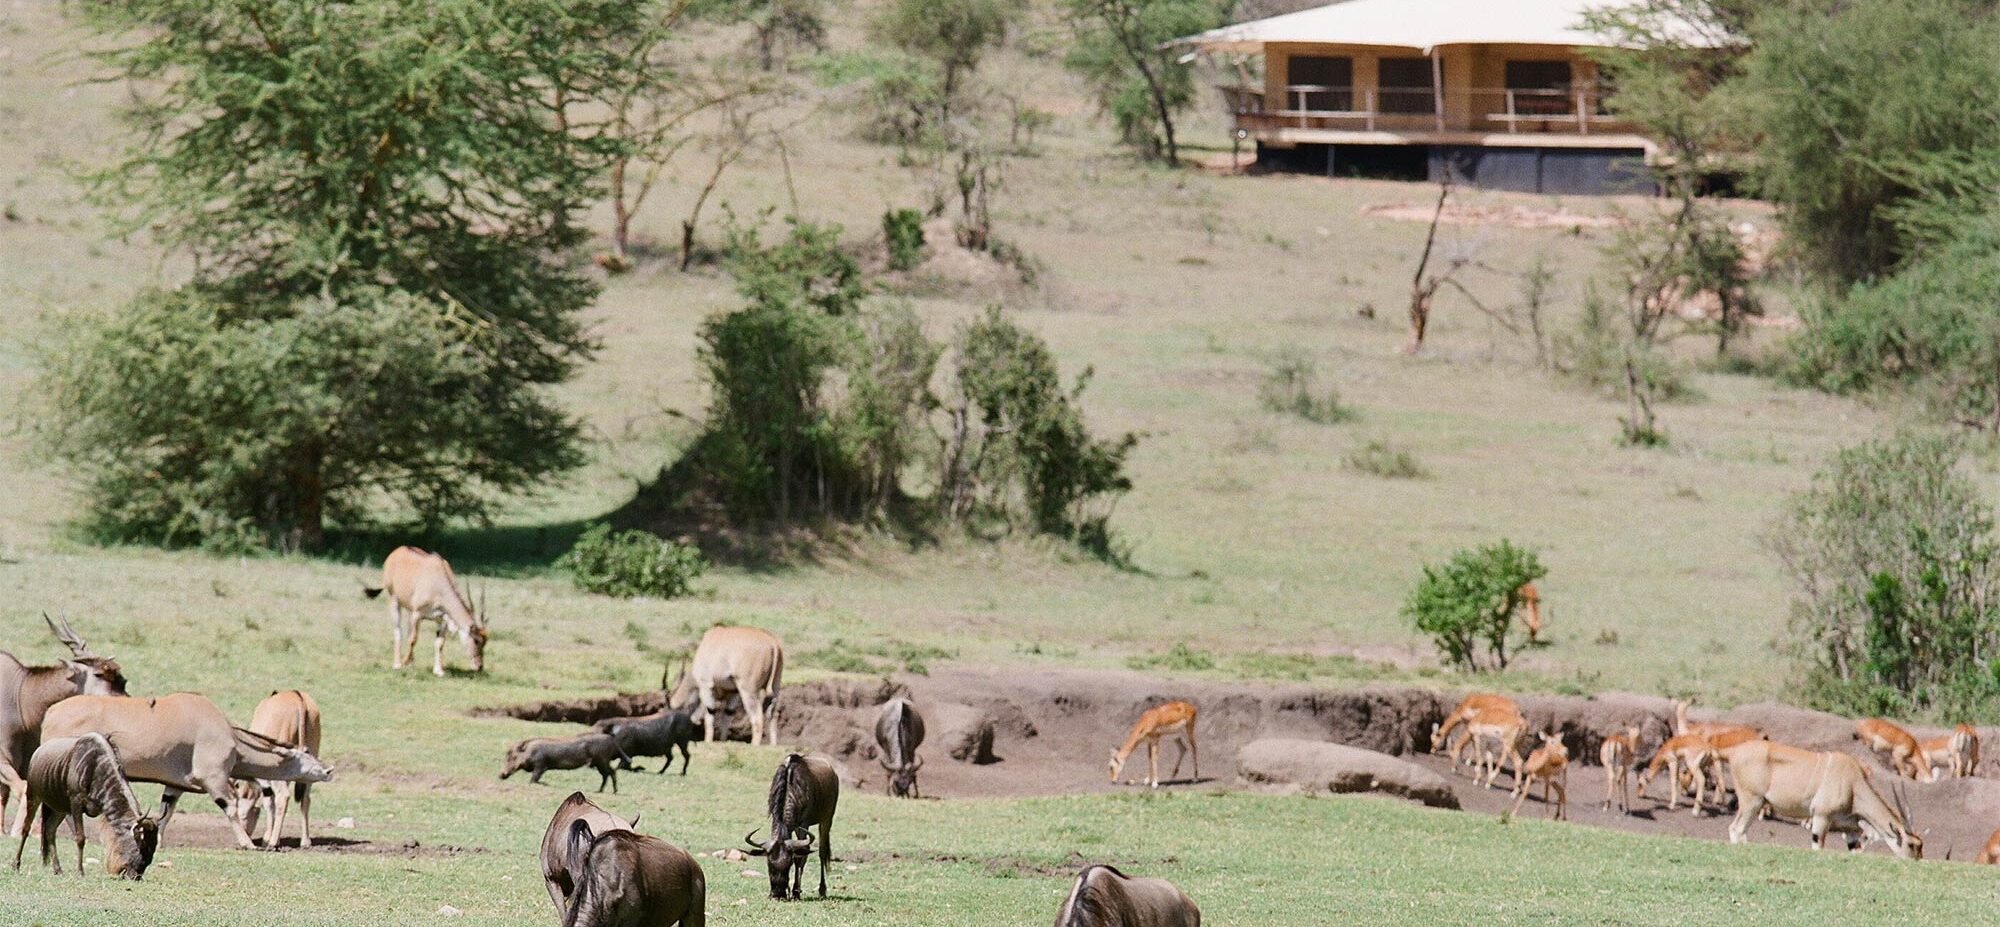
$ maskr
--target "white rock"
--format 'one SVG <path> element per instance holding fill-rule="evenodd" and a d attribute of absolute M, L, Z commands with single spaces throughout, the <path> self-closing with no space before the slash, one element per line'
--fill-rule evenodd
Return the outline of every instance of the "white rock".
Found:
<path fill-rule="evenodd" d="M 749 857 L 743 851 L 732 848 L 724 851 L 723 858 L 728 861 L 733 862 L 740 862 L 745 860 Z"/>
<path fill-rule="evenodd" d="M 455 917 L 463 915 L 463 911 L 451 905 L 447 904 L 441 906 L 438 910 L 438 915 L 446 917 Z"/>
<path fill-rule="evenodd" d="M 754 878 L 763 876 L 765 874 L 753 869 L 741 870 L 741 876 Z"/>
<path fill-rule="evenodd" d="M 341 817 L 334 823 L 334 827 L 338 829 L 353 829 L 355 826 L 355 820 L 351 817 Z"/>
<path fill-rule="evenodd" d="M 101 865 L 100 859 L 93 857 L 87 857 L 84 861 L 85 865 L 92 866 Z"/>
<path fill-rule="evenodd" d="M 847 872 L 857 872 L 859 868 L 857 865 L 849 864 L 844 867 Z"/>

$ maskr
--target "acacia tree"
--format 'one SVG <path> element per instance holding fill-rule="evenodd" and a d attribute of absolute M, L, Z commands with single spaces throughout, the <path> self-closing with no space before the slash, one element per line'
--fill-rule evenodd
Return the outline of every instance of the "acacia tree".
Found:
<path fill-rule="evenodd" d="M 1180 50 L 1167 44 L 1173 39 L 1215 27 L 1222 21 L 1222 9 L 1212 0 L 1068 0 L 1067 9 L 1076 40 L 1064 62 L 1093 86 L 1101 107 L 1113 116 L 1122 138 L 1148 158 L 1164 157 L 1169 164 L 1179 162 L 1174 118 L 1195 100 L 1191 66 L 1182 62 Z"/>
<path fill-rule="evenodd" d="M 600 98 L 627 76 L 615 40 L 644 26 L 640 6 L 605 0 L 363 0 L 338 4 L 283 0 L 114 0 L 74 8 L 105 40 L 97 59 L 132 86 L 135 136 L 90 188 L 130 231 L 142 230 L 197 268 L 183 286 L 149 292 L 107 319 L 72 318 L 41 382 L 54 412 L 44 438 L 83 474 L 99 533 L 120 539 L 320 546 L 328 520 L 359 519 L 385 499 L 424 520 L 483 515 L 500 495 L 531 487 L 580 462 L 579 425 L 546 394 L 593 351 L 577 315 L 596 294 L 575 258 L 585 233 L 569 220 L 588 204 L 617 141 L 568 117 L 573 101 Z"/>

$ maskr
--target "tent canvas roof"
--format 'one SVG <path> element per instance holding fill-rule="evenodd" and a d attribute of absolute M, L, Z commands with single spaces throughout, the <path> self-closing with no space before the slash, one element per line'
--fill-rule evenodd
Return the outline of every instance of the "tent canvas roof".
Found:
<path fill-rule="evenodd" d="M 1318 43 L 1364 45 L 1415 49 L 1427 54 L 1438 46 L 1466 44 L 1513 44 L 1567 46 L 1603 46 L 1611 44 L 1605 37 L 1587 29 L 1582 21 L 1587 10 L 1620 5 L 1606 0 L 1351 0 L 1279 16 L 1232 25 L 1178 40 L 1206 51 L 1258 52 L 1265 43 Z M 1690 33 L 1691 44 L 1706 44 Z"/>

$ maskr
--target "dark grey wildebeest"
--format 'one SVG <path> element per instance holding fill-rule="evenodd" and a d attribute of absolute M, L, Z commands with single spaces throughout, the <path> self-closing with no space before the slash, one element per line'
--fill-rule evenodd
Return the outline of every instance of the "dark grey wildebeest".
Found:
<path fill-rule="evenodd" d="M 752 855 L 766 855 L 772 899 L 801 898 L 803 873 L 815 843 L 810 828 L 818 827 L 819 897 L 826 898 L 826 873 L 830 858 L 830 830 L 839 797 L 839 779 L 830 761 L 820 757 L 810 757 L 789 753 L 774 775 L 769 795 L 770 832 L 764 844 L 754 842 L 755 829 L 745 837 Z"/>
<path fill-rule="evenodd" d="M 908 699 L 898 697 L 884 704 L 876 720 L 874 735 L 881 752 L 879 761 L 889 775 L 888 791 L 891 796 L 914 798 L 920 797 L 917 781 L 917 773 L 923 762 L 916 754 L 925 737 L 924 721 Z"/>
<path fill-rule="evenodd" d="M 1197 906 L 1173 884 L 1163 879 L 1129 877 L 1109 865 L 1089 865 L 1081 871 L 1058 913 L 1054 927 L 1199 927 L 1201 919 Z"/>
<path fill-rule="evenodd" d="M 682 775 L 686 775 L 691 758 L 689 745 L 695 739 L 695 727 L 690 713 L 683 710 L 664 709 L 651 715 L 602 719 L 593 725 L 592 731 L 614 737 L 628 758 L 619 768 L 629 770 L 636 769 L 629 761 L 630 757 L 657 756 L 664 758 L 658 773 L 663 774 L 670 768 L 672 752 L 678 748 L 683 758 Z"/>
<path fill-rule="evenodd" d="M 594 833 L 601 834 L 616 830 L 632 830 L 638 819 L 628 822 L 603 810 L 578 791 L 572 793 L 560 804 L 546 829 L 541 847 L 541 864 L 546 886 L 559 918 L 566 915 L 574 886 L 569 869 L 568 838 L 571 825 L 579 821 L 589 822 Z"/>
<path fill-rule="evenodd" d="M 703 927 L 705 923 L 705 879 L 702 869 L 688 853 L 661 840 L 622 828 L 598 833 L 588 820 L 578 819 L 569 824 L 567 844 L 568 872 L 575 887 L 562 921 L 563 927 Z"/>
<path fill-rule="evenodd" d="M 507 779 L 515 772 L 526 771 L 531 773 L 530 783 L 539 784 L 545 771 L 579 769 L 588 766 L 600 773 L 600 784 L 597 791 L 601 793 L 608 782 L 615 795 L 618 790 L 614 763 L 625 756 L 614 737 L 596 733 L 586 733 L 570 738 L 530 738 L 514 745 L 507 752 L 499 779 Z"/>
<path fill-rule="evenodd" d="M 107 873 L 134 880 L 141 879 L 157 848 L 159 828 L 154 818 L 139 814 L 137 799 L 120 768 L 118 757 L 108 740 L 99 733 L 87 733 L 79 736 L 55 738 L 41 745 L 29 759 L 25 803 L 31 814 L 39 805 L 41 820 L 41 852 L 44 865 L 51 865 L 59 876 L 62 870 L 54 846 L 60 822 L 67 817 L 77 846 L 77 875 L 84 875 L 84 817 L 102 818 Z M 19 838 L 14 864 L 18 870 L 28 837 L 25 827 Z"/>

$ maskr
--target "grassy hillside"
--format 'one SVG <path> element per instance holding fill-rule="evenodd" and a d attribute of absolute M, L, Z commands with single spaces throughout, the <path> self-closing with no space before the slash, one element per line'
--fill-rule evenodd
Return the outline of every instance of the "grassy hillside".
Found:
<path fill-rule="evenodd" d="M 1868 410 L 1745 376 L 1699 374 L 1699 399 L 1662 409 L 1670 451 L 1615 448 L 1617 405 L 1536 371 L 1524 347 L 1448 296 L 1424 357 L 1402 357 L 1400 308 L 1423 225 L 1365 214 L 1366 207 L 1426 202 L 1422 186 L 1146 170 L 1125 160 L 1051 65 L 1008 54 L 997 63 L 1060 117 L 1040 156 L 1011 163 L 997 205 L 998 233 L 1046 265 L 1041 290 L 1004 297 L 1072 371 L 1096 369 L 1086 405 L 1095 427 L 1144 433 L 1114 525 L 1134 546 L 1137 571 L 1117 571 L 1052 544 L 844 536 L 801 562 L 714 572 L 714 595 L 693 601 L 621 603 L 578 595 L 544 568 L 582 523 L 616 508 L 686 444 L 704 397 L 692 351 L 697 323 L 735 299 L 718 272 L 678 273 L 655 261 L 610 281 L 592 317 L 605 349 L 562 398 L 594 426 L 595 461 L 575 478 L 511 509 L 499 526 L 425 538 L 489 584 L 495 636 L 484 678 L 389 673 L 387 618 L 356 593 L 380 550 L 318 559 L 239 559 L 79 546 L 62 529 L 75 507 L 68 483 L 32 453 L 29 385 L 38 332 L 58 313 L 102 309 L 176 272 L 142 241 L 111 242 L 66 173 L 106 157 L 120 89 L 83 83 L 54 3 L 22 3 L 0 11 L 0 401 L 11 412 L 0 440 L 0 649 L 51 658 L 37 612 L 58 612 L 125 663 L 136 693 L 202 690 L 238 719 L 275 686 L 308 688 L 323 706 L 337 779 L 318 799 L 322 827 L 350 815 L 369 851 L 265 855 L 171 847 L 142 886 L 0 871 L 0 908 L 40 924 L 427 923 L 448 903 L 471 925 L 547 922 L 530 852 L 555 801 L 590 776 L 556 775 L 557 788 L 494 781 L 502 748 L 535 725 L 465 716 L 471 707 L 653 684 L 665 653 L 717 619 L 766 625 L 784 636 L 803 675 L 894 641 L 938 648 L 961 660 L 1120 664 L 1183 644 L 1215 657 L 1214 675 L 1354 677 L 1425 672 L 1430 656 L 1396 612 L 1422 561 L 1502 535 L 1543 552 L 1552 646 L 1531 653 L 1505 685 L 1700 693 L 1716 703 L 1773 696 L 1785 680 L 1770 645 L 1783 624 L 1785 590 L 1757 535 L 1831 449 L 1883 427 Z M 1970 869 L 1638 838 L 1525 821 L 1511 825 L 1380 802 L 1180 794 L 938 804 L 844 800 L 834 902 L 786 909 L 787 921 L 809 924 L 1028 924 L 1048 920 L 1079 856 L 1174 876 L 1219 924 L 1389 923 L 1679 924 L 1691 903 L 1748 911 L 1758 923 L 1939 918 L 1987 901 L 1989 882 Z M 701 750 L 690 778 L 631 776 L 615 806 L 696 851 L 729 846 L 756 823 L 773 750 Z M 887 150 L 855 141 L 843 107 L 829 106 L 799 131 L 792 164 L 801 209 L 868 239 L 885 207 L 915 204 L 917 184 Z M 1454 227 L 1447 242 L 1510 274 L 1541 260 L 1558 273 L 1557 321 L 1567 325 L 1608 233 L 1596 228 Z M 1260 411 L 1256 387 L 1276 351 L 1308 351 L 1362 416 L 1328 428 Z M 711 860 L 711 911 L 718 924 L 768 922 L 761 881 Z M 1345 453 L 1378 438 L 1412 448 L 1431 477 L 1394 482 L 1342 468 Z M 776 157 L 735 172 L 722 192 L 741 215 L 789 199 Z M 913 299 L 938 338 L 1000 294 L 931 289 Z M 1647 208 L 1645 202 L 1465 194 L 1468 204 L 1596 213 Z M 642 214 L 643 236 L 673 242 L 688 194 L 683 183 Z M 1491 304 L 1512 300 L 1516 279 L 1477 270 L 1466 281 Z M 1223 144 L 1211 122 L 1196 141 Z"/>

